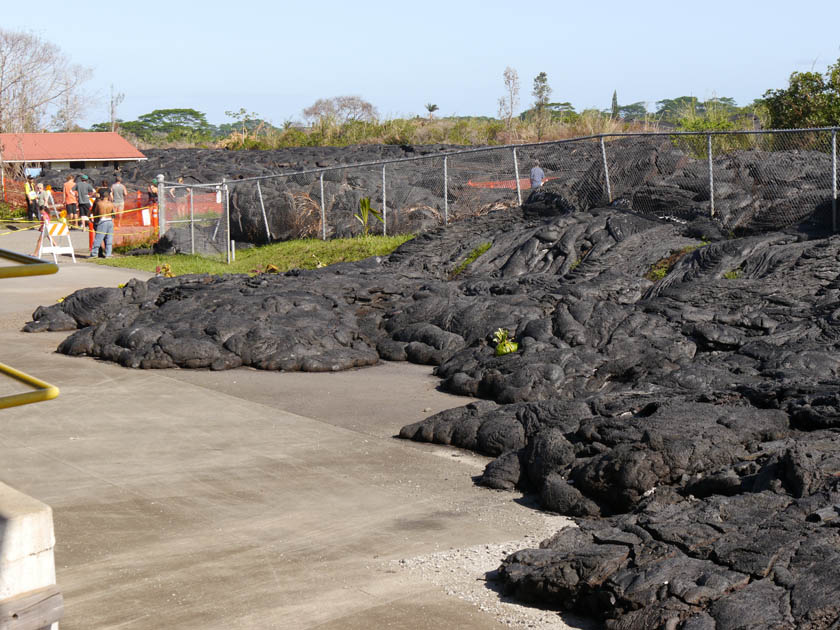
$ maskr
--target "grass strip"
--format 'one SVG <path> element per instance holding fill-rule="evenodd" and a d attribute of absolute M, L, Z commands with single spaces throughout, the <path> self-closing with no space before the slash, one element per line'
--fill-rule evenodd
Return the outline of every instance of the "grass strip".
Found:
<path fill-rule="evenodd" d="M 450 274 L 450 280 L 456 277 L 460 274 L 472 263 L 492 246 L 492 242 L 486 242 L 481 244 L 471 251 L 469 255 L 457 266 L 452 271 Z"/>
<path fill-rule="evenodd" d="M 98 264 L 116 267 L 136 269 L 155 273 L 160 266 L 168 265 L 173 275 L 204 273 L 220 275 L 234 273 L 284 272 L 293 269 L 313 269 L 340 262 L 351 262 L 373 256 L 383 256 L 389 254 L 401 244 L 411 239 L 414 235 L 382 236 L 368 236 L 329 240 L 309 239 L 293 240 L 236 251 L 236 261 L 228 266 L 222 257 L 209 257 L 186 254 L 125 256 L 90 261 Z"/>

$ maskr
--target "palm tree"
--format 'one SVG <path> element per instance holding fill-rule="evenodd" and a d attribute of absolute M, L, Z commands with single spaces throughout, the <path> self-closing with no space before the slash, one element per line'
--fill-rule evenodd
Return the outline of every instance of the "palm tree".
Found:
<path fill-rule="evenodd" d="M 434 111 L 438 111 L 439 107 L 435 104 L 431 103 L 427 103 L 425 106 L 429 113 L 429 119 L 432 120 Z"/>

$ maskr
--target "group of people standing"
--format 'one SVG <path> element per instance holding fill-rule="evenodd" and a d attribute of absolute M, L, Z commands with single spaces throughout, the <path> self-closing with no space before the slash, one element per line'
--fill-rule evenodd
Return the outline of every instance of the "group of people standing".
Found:
<path fill-rule="evenodd" d="M 80 220 L 84 223 L 91 220 L 95 232 L 95 236 L 90 257 L 97 257 L 104 242 L 104 256 L 107 258 L 111 256 L 113 244 L 114 216 L 121 218 L 124 209 L 127 190 L 118 175 L 112 185 L 103 180 L 98 188 L 94 189 L 87 175 L 82 174 L 77 178 L 72 175 L 66 177 L 63 189 L 68 221 L 72 227 Z"/>
<path fill-rule="evenodd" d="M 120 177 L 116 177 L 113 184 L 103 180 L 99 187 L 95 188 L 87 175 L 82 174 L 77 176 L 67 174 L 63 187 L 66 220 L 71 229 L 84 227 L 89 220 L 95 232 L 94 242 L 91 251 L 91 257 L 97 257 L 104 244 L 104 257 L 110 257 L 112 253 L 115 215 L 118 221 L 124 210 L 127 190 Z M 52 218 L 60 220 L 61 216 L 55 203 L 50 186 L 37 183 L 29 175 L 24 186 L 27 204 L 27 212 L 29 220 L 40 220 L 44 223 Z"/>

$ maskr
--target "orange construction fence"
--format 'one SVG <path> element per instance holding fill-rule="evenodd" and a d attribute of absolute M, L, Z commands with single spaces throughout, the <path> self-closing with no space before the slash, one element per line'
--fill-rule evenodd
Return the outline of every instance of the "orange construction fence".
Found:
<path fill-rule="evenodd" d="M 469 187 L 495 189 L 516 189 L 516 179 L 511 179 L 509 180 L 485 181 L 478 181 L 468 180 L 467 184 Z M 531 188 L 530 178 L 520 178 L 520 190 L 526 190 Z M 544 178 L 544 182 L 557 178 Z"/>
<path fill-rule="evenodd" d="M 128 190 L 126 196 L 123 211 L 115 211 L 114 222 L 114 245 L 129 245 L 133 243 L 140 243 L 157 236 L 158 228 L 158 216 L 157 205 L 150 203 L 148 193 L 140 191 L 132 191 Z M 7 178 L 3 190 L 3 201 L 16 208 L 25 208 L 27 204 L 23 181 L 11 180 Z M 60 210 L 65 209 L 63 190 L 53 190 L 52 194 L 56 207 Z M 90 236 L 91 245 L 93 240 L 93 232 Z"/>

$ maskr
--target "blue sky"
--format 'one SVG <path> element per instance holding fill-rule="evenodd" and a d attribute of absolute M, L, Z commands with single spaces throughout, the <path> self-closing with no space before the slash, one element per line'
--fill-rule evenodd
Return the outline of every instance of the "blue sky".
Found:
<path fill-rule="evenodd" d="M 206 113 L 211 123 L 228 122 L 225 111 L 245 108 L 276 124 L 301 118 L 301 110 L 319 98 L 351 94 L 370 100 L 384 117 L 425 115 L 425 103 L 437 103 L 440 115 L 496 115 L 506 65 L 516 69 L 521 81 L 520 110 L 530 106 L 533 77 L 546 71 L 555 101 L 570 101 L 578 111 L 588 107 L 608 108 L 615 89 L 621 105 L 646 100 L 653 109 L 657 100 L 683 95 L 732 97 L 745 105 L 771 88 L 785 87 L 791 71 L 823 70 L 840 57 L 840 1 L 818 0 L 749 2 L 709 0 L 693 3 L 653 0 L 644 3 L 567 1 L 519 2 L 436 0 L 408 3 L 380 1 L 267 2 L 252 0 L 189 2 L 148 0 L 141 3 L 88 0 L 70 5 L 52 0 L 34 3 L 7 2 L 0 12 L 0 27 L 15 31 L 26 30 L 58 45 L 73 62 L 92 68 L 94 75 L 86 87 L 91 101 L 84 123 L 107 120 L 109 85 L 126 95 L 118 117 L 129 120 L 158 108 L 194 108 Z"/>

